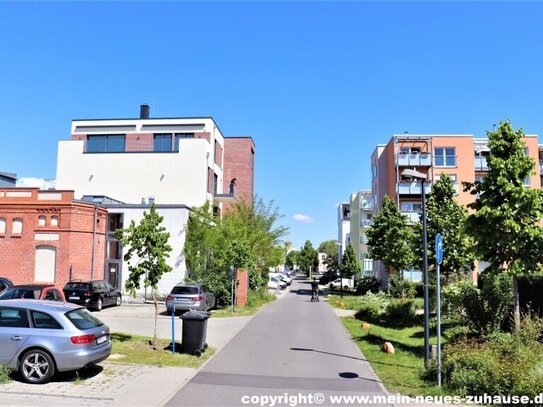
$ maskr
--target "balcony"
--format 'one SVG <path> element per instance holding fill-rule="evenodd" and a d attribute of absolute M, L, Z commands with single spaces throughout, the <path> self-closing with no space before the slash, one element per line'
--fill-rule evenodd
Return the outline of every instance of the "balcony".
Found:
<path fill-rule="evenodd" d="M 487 157 L 483 156 L 476 156 L 474 157 L 475 161 L 475 170 L 478 171 L 488 171 L 489 169 L 487 161 Z"/>
<path fill-rule="evenodd" d="M 401 152 L 396 155 L 396 164 L 399 166 L 432 166 L 432 158 L 431 154 L 427 153 L 401 153 Z"/>
<path fill-rule="evenodd" d="M 403 195 L 422 195 L 422 190 L 420 182 L 399 182 L 397 188 L 398 194 Z M 430 191 L 431 185 L 430 183 L 425 183 L 425 191 L 427 195 Z"/>
<path fill-rule="evenodd" d="M 407 211 L 402 211 L 401 214 L 407 217 L 407 220 L 409 224 L 411 224 L 416 223 L 420 221 L 420 216 L 421 216 L 419 212 Z"/>
<path fill-rule="evenodd" d="M 373 221 L 369 219 L 361 219 L 360 222 L 360 226 L 364 227 L 368 227 L 373 225 Z"/>
<path fill-rule="evenodd" d="M 455 190 L 455 194 L 459 194 L 459 185 L 458 181 L 454 181 L 452 182 L 453 186 L 454 190 Z"/>

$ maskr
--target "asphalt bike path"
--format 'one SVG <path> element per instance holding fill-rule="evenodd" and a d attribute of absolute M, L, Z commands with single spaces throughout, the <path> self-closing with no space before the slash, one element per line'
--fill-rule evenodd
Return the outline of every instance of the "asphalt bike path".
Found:
<path fill-rule="evenodd" d="M 295 280 L 290 289 L 283 297 L 267 305 L 165 405 L 170 406 L 266 406 L 367 405 L 362 399 L 343 402 L 333 397 L 342 396 L 386 396 L 384 388 L 330 306 L 325 301 L 311 302 L 311 286 L 309 281 Z"/>

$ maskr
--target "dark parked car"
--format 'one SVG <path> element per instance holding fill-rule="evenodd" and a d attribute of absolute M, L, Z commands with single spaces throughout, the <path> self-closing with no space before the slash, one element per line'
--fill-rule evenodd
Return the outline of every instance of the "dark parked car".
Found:
<path fill-rule="evenodd" d="M 107 282 L 103 280 L 94 280 L 85 282 L 77 281 L 72 281 L 67 283 L 63 289 L 63 291 L 67 301 L 93 309 L 100 312 L 104 306 L 113 305 L 120 306 L 122 301 L 122 293 Z"/>
<path fill-rule="evenodd" d="M 12 281 L 6 278 L 2 277 L 0 277 L 0 292 L 1 292 L 5 289 L 9 287 L 13 286 L 13 285 Z"/>
<path fill-rule="evenodd" d="M 24 299 L 47 300 L 64 302 L 65 298 L 61 290 L 50 284 L 29 284 L 27 285 L 15 285 L 6 289 L 0 293 L 0 300 Z"/>
<path fill-rule="evenodd" d="M 105 360 L 111 353 L 110 329 L 83 307 L 63 302 L 17 299 L 6 301 L 0 301 L 0 365 L 20 372 L 25 381 L 35 384 L 47 383 L 56 372 L 77 370 L 89 365 Z"/>
<path fill-rule="evenodd" d="M 175 310 L 178 311 L 199 310 L 206 311 L 215 307 L 216 303 L 215 294 L 209 290 L 204 284 L 178 284 L 172 288 L 171 292 L 166 299 L 166 308 L 170 313 L 174 303 L 175 305 Z"/>

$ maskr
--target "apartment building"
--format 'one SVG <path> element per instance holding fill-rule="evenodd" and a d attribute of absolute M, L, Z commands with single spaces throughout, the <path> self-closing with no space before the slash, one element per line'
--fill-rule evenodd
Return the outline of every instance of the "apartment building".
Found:
<path fill-rule="evenodd" d="M 373 197 L 371 191 L 360 191 L 355 193 L 351 194 L 349 206 L 350 206 L 350 242 L 359 261 L 361 266 L 361 275 L 365 276 L 374 275 L 373 268 L 373 261 L 367 257 L 368 251 L 366 230 L 373 224 Z"/>
<path fill-rule="evenodd" d="M 426 194 L 430 193 L 432 184 L 443 174 L 447 174 L 452 178 L 456 191 L 456 199 L 460 204 L 465 206 L 474 200 L 474 196 L 462 190 L 462 182 L 473 182 L 482 178 L 488 170 L 487 158 L 489 154 L 488 139 L 482 138 L 477 138 L 470 134 L 448 135 L 418 135 L 405 134 L 401 135 L 393 135 L 387 144 L 378 145 L 371 156 L 372 188 L 375 214 L 381 210 L 383 197 L 387 195 L 396 201 L 400 210 L 412 223 L 419 220 L 422 207 L 422 187 L 421 182 L 402 178 L 402 172 L 406 169 L 414 169 L 419 172 L 427 174 L 427 181 L 425 187 Z M 541 188 L 542 183 L 541 170 L 543 159 L 543 150 L 538 144 L 537 135 L 527 135 L 523 138 L 526 145 L 526 154 L 532 157 L 536 163 L 535 174 L 525 180 L 526 186 L 532 188 Z"/>
<path fill-rule="evenodd" d="M 74 190 L 76 197 L 105 206 L 108 210 L 108 224 L 118 228 L 127 227 L 131 220 L 138 222 L 151 204 L 155 204 L 171 236 L 169 243 L 173 249 L 168 263 L 173 269 L 159 284 L 159 291 L 166 294 L 174 284 L 184 280 L 186 272 L 185 264 L 181 255 L 185 238 L 185 227 L 190 209 L 210 201 L 217 216 L 241 198 L 252 201 L 254 193 L 254 163 L 255 145 L 251 137 L 225 137 L 212 117 L 180 118 L 151 118 L 149 106 L 141 105 L 139 118 L 125 119 L 77 119 L 72 121 L 70 140 L 59 141 L 56 180 L 57 188 Z M 117 249 L 112 228 L 107 235 L 111 248 L 105 255 L 106 276 L 111 272 L 117 276 L 116 285 L 122 288 L 127 277 L 127 264 L 122 261 L 122 247 Z"/>
<path fill-rule="evenodd" d="M 10 278 L 15 284 L 42 283 L 52 283 L 61 288 L 71 279 L 104 279 L 104 270 L 105 232 L 107 211 L 104 207 L 92 203 L 75 200 L 73 191 L 51 190 L 41 190 L 37 188 L 0 188 L 0 269 L 3 277 Z"/>
<path fill-rule="evenodd" d="M 338 244 L 338 260 L 340 263 L 346 248 L 346 245 L 350 243 L 350 203 L 341 203 L 338 205 L 337 212 L 338 236 L 337 240 Z"/>

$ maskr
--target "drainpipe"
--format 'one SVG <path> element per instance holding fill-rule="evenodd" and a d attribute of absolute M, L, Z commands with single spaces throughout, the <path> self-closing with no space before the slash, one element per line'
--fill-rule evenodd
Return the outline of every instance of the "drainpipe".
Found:
<path fill-rule="evenodd" d="M 95 251 L 96 231 L 97 212 L 97 208 L 95 205 L 94 210 L 93 231 L 93 235 L 91 261 L 91 269 L 90 278 L 92 281 L 93 277 L 94 265 Z"/>

